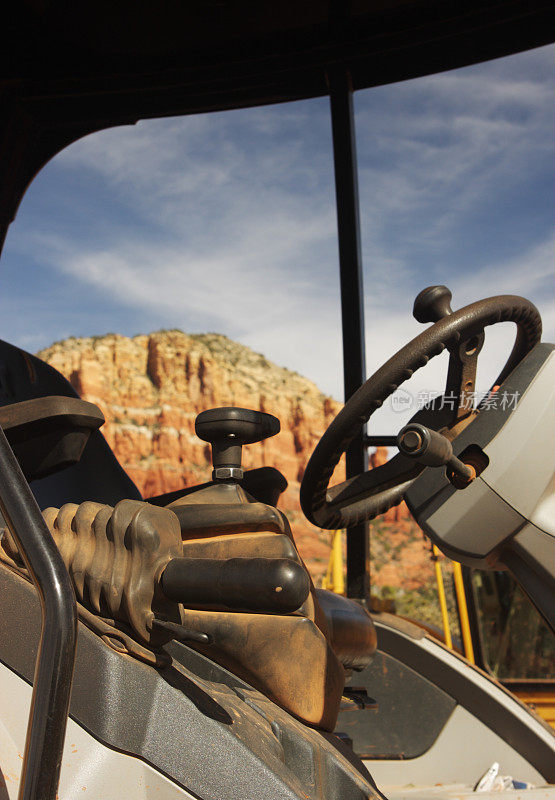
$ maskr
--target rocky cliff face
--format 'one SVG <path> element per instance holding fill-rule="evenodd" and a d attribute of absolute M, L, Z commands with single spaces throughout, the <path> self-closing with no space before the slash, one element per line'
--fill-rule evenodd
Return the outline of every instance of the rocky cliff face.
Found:
<path fill-rule="evenodd" d="M 311 526 L 304 518 L 298 503 L 300 481 L 313 448 L 341 406 L 331 398 L 323 395 L 313 383 L 297 374 L 268 361 L 261 355 L 218 334 L 188 335 L 177 329 L 129 338 L 112 334 L 97 338 L 73 338 L 53 345 L 38 355 L 65 375 L 81 397 L 98 405 L 105 415 L 106 423 L 102 431 L 119 460 L 145 497 L 152 496 L 208 480 L 210 475 L 210 447 L 195 436 L 194 421 L 199 412 L 212 407 L 234 405 L 266 411 L 281 419 L 281 432 L 275 437 L 243 449 L 244 467 L 275 466 L 285 474 L 290 485 L 279 503 L 290 518 L 298 546 L 316 578 L 324 571 L 328 560 L 330 535 Z M 414 551 L 414 568 L 400 570 L 386 569 L 387 582 L 394 585 L 401 580 L 418 586 L 421 569 L 422 546 L 419 542 Z M 407 507 L 402 506 L 390 512 L 380 524 L 397 524 L 397 532 L 409 526 Z M 387 458 L 383 448 L 370 456 L 373 467 Z M 341 464 L 335 477 L 342 479 Z"/>

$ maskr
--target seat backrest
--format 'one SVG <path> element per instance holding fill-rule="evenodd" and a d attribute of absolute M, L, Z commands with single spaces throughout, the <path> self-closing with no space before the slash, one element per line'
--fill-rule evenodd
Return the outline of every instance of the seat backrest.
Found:
<path fill-rule="evenodd" d="M 91 434 L 80 461 L 54 474 L 31 483 L 31 488 L 41 509 L 51 506 L 58 507 L 69 502 L 80 503 L 91 500 L 113 506 L 122 499 L 142 499 L 139 490 L 122 468 L 100 431 L 95 430 Z M 73 397 L 78 396 L 69 382 L 54 368 L 32 355 L 0 339 L 0 406 L 51 395 Z"/>

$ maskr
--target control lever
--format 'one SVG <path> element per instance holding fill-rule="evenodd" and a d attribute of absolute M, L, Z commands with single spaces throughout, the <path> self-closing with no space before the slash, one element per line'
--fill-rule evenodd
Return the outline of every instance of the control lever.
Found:
<path fill-rule="evenodd" d="M 298 610 L 307 599 L 310 589 L 308 573 L 301 564 L 291 559 L 257 558 L 210 559 L 205 558 L 173 558 L 166 566 L 160 578 L 160 587 L 164 595 L 169 599 L 190 607 L 223 607 L 236 611 L 248 611 L 262 613 L 286 614 Z"/>
<path fill-rule="evenodd" d="M 213 465 L 212 480 L 217 481 L 239 481 L 244 477 L 241 462 L 242 445 L 260 442 L 279 433 L 281 424 L 276 417 L 263 412 L 233 407 L 223 407 L 208 410 L 199 414 L 195 421 L 195 432 L 199 438 L 211 444 Z"/>
<path fill-rule="evenodd" d="M 397 436 L 397 445 L 401 453 L 405 456 L 413 459 L 424 466 L 437 467 L 444 466 L 448 468 L 447 474 L 452 483 L 458 488 L 464 488 L 476 478 L 476 470 L 471 466 L 466 464 L 453 454 L 451 442 L 443 435 L 418 423 L 411 423 L 404 427 Z"/>

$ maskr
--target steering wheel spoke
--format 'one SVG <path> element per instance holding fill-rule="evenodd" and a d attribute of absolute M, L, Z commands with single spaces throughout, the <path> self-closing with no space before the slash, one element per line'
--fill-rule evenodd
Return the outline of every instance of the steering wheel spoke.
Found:
<path fill-rule="evenodd" d="M 389 489 L 395 487 L 409 479 L 416 477 L 422 470 L 415 462 L 397 453 L 394 458 L 379 466 L 349 479 L 328 489 L 326 496 L 327 503 L 334 508 L 341 508 L 348 504 L 369 498 L 378 490 Z"/>
<path fill-rule="evenodd" d="M 473 411 L 476 388 L 476 374 L 478 357 L 485 340 L 485 334 L 483 330 L 462 341 L 451 350 L 450 354 L 446 386 L 444 398 L 444 405 L 449 403 L 452 411 L 452 419 L 448 421 L 446 425 L 452 425 L 469 415 Z"/>

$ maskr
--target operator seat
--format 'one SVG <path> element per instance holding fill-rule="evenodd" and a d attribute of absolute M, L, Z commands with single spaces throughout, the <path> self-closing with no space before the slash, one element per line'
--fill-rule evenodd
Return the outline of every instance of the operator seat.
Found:
<path fill-rule="evenodd" d="M 120 465 L 111 449 L 99 430 L 94 430 L 78 463 L 64 470 L 31 482 L 31 488 L 40 508 L 59 507 L 69 502 L 80 504 L 89 500 L 113 506 L 123 499 L 142 500 L 139 490 Z M 57 370 L 38 358 L 0 339 L 0 407 L 24 401 L 51 396 L 79 397 L 71 385 Z"/>

